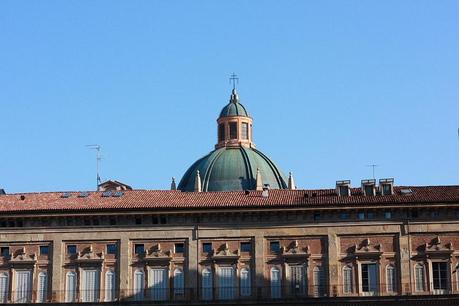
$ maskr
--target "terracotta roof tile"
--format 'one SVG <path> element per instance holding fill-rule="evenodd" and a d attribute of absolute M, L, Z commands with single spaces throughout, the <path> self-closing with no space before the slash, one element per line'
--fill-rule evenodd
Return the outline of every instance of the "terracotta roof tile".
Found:
<path fill-rule="evenodd" d="M 379 195 L 373 196 L 364 196 L 359 188 L 351 188 L 351 197 L 340 197 L 336 195 L 334 189 L 304 190 L 269 190 L 269 198 L 263 198 L 260 191 L 240 192 L 186 192 L 162 190 L 139 190 L 125 191 L 122 197 L 102 197 L 102 192 L 89 192 L 88 197 L 78 197 L 79 192 L 69 192 L 70 197 L 66 198 L 62 197 L 63 192 L 28 193 L 0 195 L 0 213 L 77 211 L 106 210 L 135 210 L 150 209 L 169 210 L 235 208 L 304 207 L 337 207 L 351 205 L 371 205 L 441 203 L 459 203 L 459 186 L 411 186 L 401 187 L 394 187 L 394 195 L 383 196 Z M 401 195 L 401 189 L 411 189 L 412 193 L 408 195 Z"/>

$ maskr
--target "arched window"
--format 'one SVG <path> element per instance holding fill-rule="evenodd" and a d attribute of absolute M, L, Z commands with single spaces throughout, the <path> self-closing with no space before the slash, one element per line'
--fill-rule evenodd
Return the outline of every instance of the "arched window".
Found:
<path fill-rule="evenodd" d="M 184 275 L 183 271 L 179 268 L 176 268 L 174 271 L 174 284 L 173 282 L 174 288 L 174 297 L 179 298 L 183 297 L 184 295 Z"/>
<path fill-rule="evenodd" d="M 41 271 L 38 276 L 37 298 L 37 300 L 38 303 L 43 303 L 47 301 L 47 297 L 48 279 L 48 275 L 46 271 Z"/>
<path fill-rule="evenodd" d="M 271 293 L 271 297 L 274 298 L 281 298 L 281 276 L 280 269 L 276 267 L 273 267 L 270 272 L 270 277 Z"/>
<path fill-rule="evenodd" d="M 415 265 L 415 290 L 418 291 L 425 291 L 425 276 L 424 265 L 423 265 L 419 263 Z"/>
<path fill-rule="evenodd" d="M 352 293 L 353 291 L 353 270 L 351 266 L 347 265 L 343 267 L 343 293 L 348 294 Z"/>
<path fill-rule="evenodd" d="M 134 284 L 133 289 L 134 299 L 137 300 L 143 300 L 144 296 L 145 280 L 144 274 L 143 270 L 139 269 L 136 269 L 134 273 Z"/>
<path fill-rule="evenodd" d="M 9 284 L 9 277 L 8 273 L 4 272 L 0 273 L 0 303 L 2 303 L 6 304 L 8 300 Z"/>
<path fill-rule="evenodd" d="M 244 297 L 252 296 L 251 295 L 251 281 L 250 272 L 248 268 L 242 268 L 240 271 L 240 295 Z"/>
<path fill-rule="evenodd" d="M 387 292 L 392 293 L 394 293 L 396 290 L 396 271 L 395 267 L 391 264 L 386 267 L 386 286 Z"/>
<path fill-rule="evenodd" d="M 65 302 L 75 302 L 76 300 L 76 273 L 72 271 L 66 273 L 66 285 L 65 298 Z"/>
<path fill-rule="evenodd" d="M 212 300 L 213 296 L 213 284 L 212 271 L 208 268 L 204 268 L 201 273 L 201 279 L 202 277 L 201 284 L 201 290 L 202 288 L 201 294 L 201 298 L 204 300 Z"/>
<path fill-rule="evenodd" d="M 107 302 L 110 302 L 115 300 L 115 272 L 112 270 L 107 270 L 105 274 L 105 299 L 103 299 Z"/>
<path fill-rule="evenodd" d="M 316 266 L 313 270 L 314 293 L 314 296 L 318 297 L 320 296 L 324 296 L 325 292 L 325 279 L 324 268 L 320 266 Z"/>

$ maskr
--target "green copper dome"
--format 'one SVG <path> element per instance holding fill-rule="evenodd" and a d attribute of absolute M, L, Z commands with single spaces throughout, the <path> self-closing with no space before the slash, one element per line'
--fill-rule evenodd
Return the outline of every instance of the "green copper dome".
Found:
<path fill-rule="evenodd" d="M 202 184 L 202 191 L 224 191 L 247 190 L 255 190 L 256 186 L 257 168 L 261 175 L 263 184 L 269 184 L 272 189 L 287 189 L 287 179 L 277 166 L 266 156 L 258 150 L 241 146 L 239 147 L 225 147 L 214 150 L 207 155 L 196 161 L 185 173 L 179 184 L 178 189 L 182 191 L 194 191 L 196 175 L 197 171 L 199 171 Z"/>
<path fill-rule="evenodd" d="M 233 89 L 230 100 L 230 102 L 221 110 L 219 118 L 226 117 L 234 116 L 238 116 L 249 117 L 249 116 L 245 108 L 240 102 L 238 96 L 238 95 L 235 89 Z"/>

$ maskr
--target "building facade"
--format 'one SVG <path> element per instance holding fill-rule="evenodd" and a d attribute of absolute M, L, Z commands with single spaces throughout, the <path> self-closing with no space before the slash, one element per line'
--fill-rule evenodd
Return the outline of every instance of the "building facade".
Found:
<path fill-rule="evenodd" d="M 255 148 L 252 137 L 253 122 L 234 89 L 229 104 L 223 109 L 218 119 L 218 142 L 214 150 L 197 161 L 188 169 L 177 187 L 172 183 L 171 190 L 137 190 L 115 181 L 103 185 L 103 190 L 92 192 L 60 192 L 0 194 L 0 303 L 101 303 L 110 302 L 141 303 L 147 301 L 173 303 L 268 302 L 301 301 L 340 298 L 355 299 L 418 296 L 454 296 L 459 294 L 459 240 L 459 186 L 394 186 L 394 179 L 363 180 L 360 187 L 354 189 L 348 181 L 337 181 L 334 189 L 296 190 L 292 175 L 287 176 L 264 154 Z"/>

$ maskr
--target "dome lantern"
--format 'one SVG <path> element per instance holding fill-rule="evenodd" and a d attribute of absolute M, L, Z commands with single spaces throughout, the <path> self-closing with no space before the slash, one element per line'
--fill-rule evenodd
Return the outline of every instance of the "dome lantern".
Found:
<path fill-rule="evenodd" d="M 235 88 L 233 88 L 229 103 L 223 108 L 217 121 L 218 125 L 218 141 L 215 148 L 244 146 L 245 147 L 255 147 L 252 138 L 252 128 L 253 120 L 248 114 L 246 109 L 240 102 L 238 94 Z"/>

